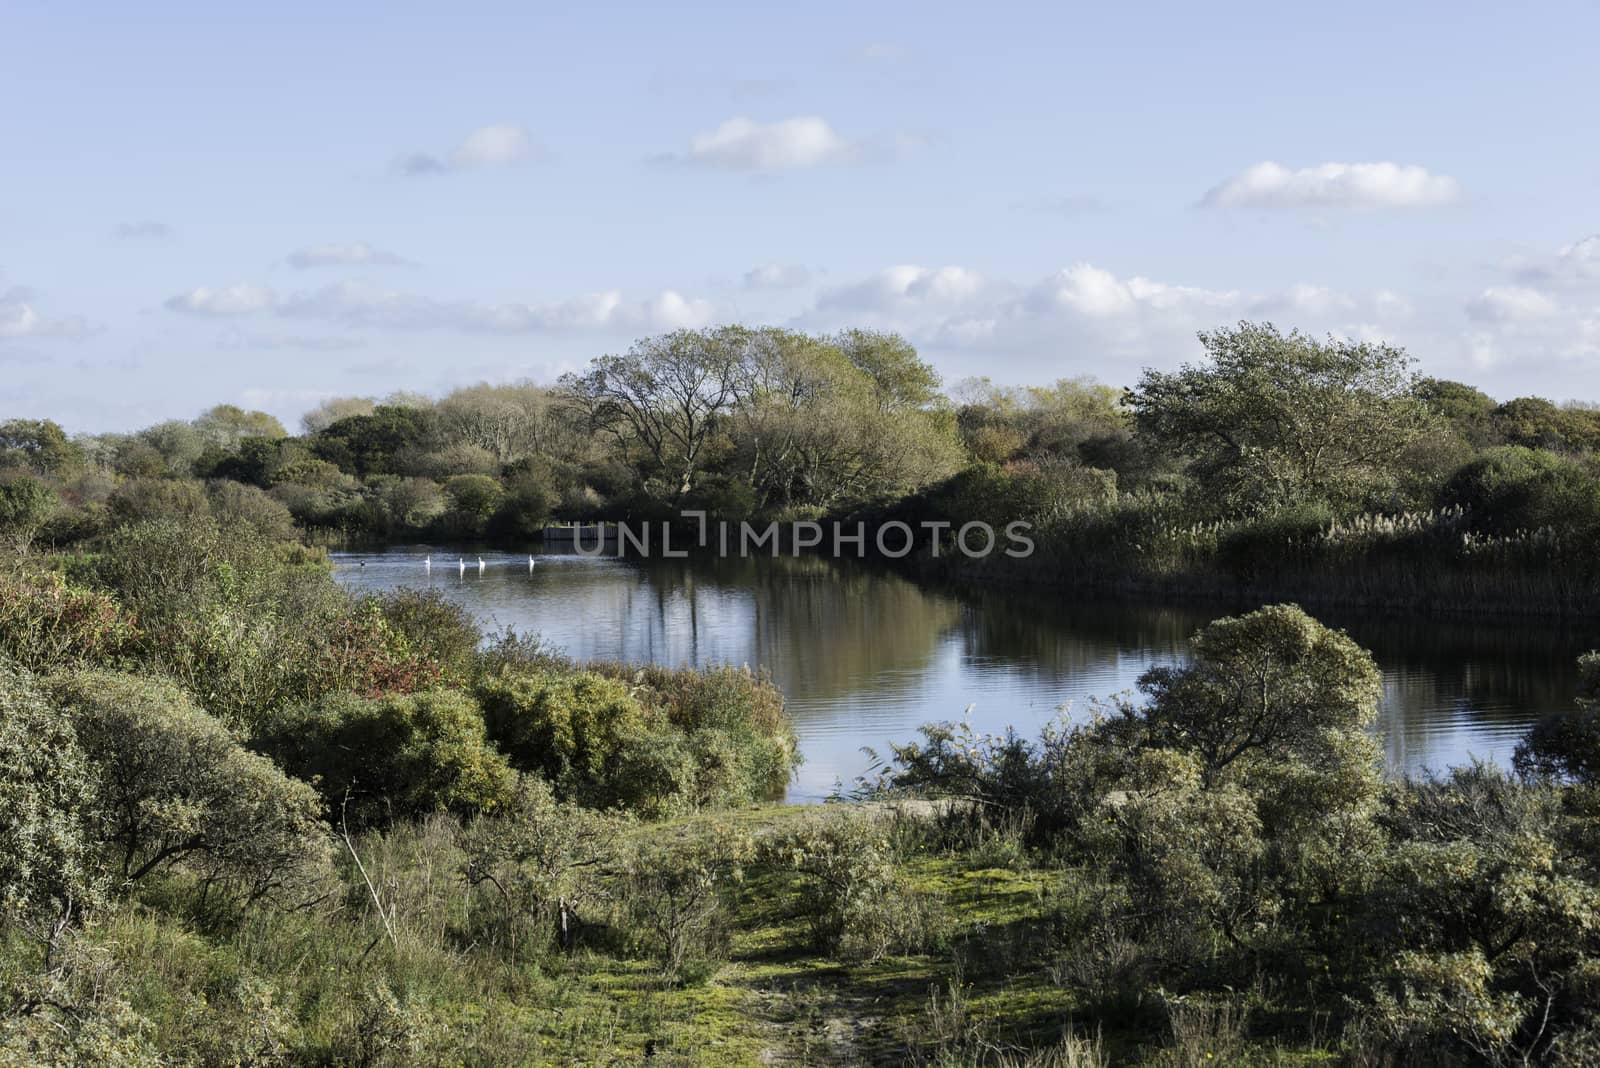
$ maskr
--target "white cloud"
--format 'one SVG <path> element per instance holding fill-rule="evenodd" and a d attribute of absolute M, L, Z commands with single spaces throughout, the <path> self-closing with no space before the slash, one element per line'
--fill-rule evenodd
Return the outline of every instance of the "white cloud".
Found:
<path fill-rule="evenodd" d="M 422 295 L 375 288 L 354 283 L 343 283 L 287 297 L 278 308 L 279 314 L 291 318 L 335 322 L 350 326 L 422 331 L 438 329 L 510 334 L 549 331 L 669 329 L 704 326 L 714 318 L 715 308 L 709 301 L 689 298 L 669 289 L 650 299 L 629 301 L 618 291 L 606 291 L 548 304 L 438 299 Z"/>
<path fill-rule="evenodd" d="M 869 313 L 880 312 L 887 313 L 914 307 L 947 308 L 975 297 L 984 289 L 985 281 L 977 272 L 957 266 L 948 266 L 935 269 L 912 265 L 901 265 L 886 269 L 862 281 L 825 290 L 820 294 L 817 304 L 819 309 Z"/>
<path fill-rule="evenodd" d="M 859 147 L 839 135 L 827 121 L 819 117 L 808 116 L 763 123 L 741 117 L 727 120 L 713 130 L 695 135 L 683 160 L 694 164 L 740 172 L 773 172 L 851 162 L 859 156 Z"/>
<path fill-rule="evenodd" d="M 80 336 L 89 332 L 88 324 L 81 316 L 49 317 L 39 312 L 33 303 L 33 293 L 22 287 L 0 288 L 0 340 L 32 338 Z"/>
<path fill-rule="evenodd" d="M 1396 164 L 1391 162 L 1355 163 L 1332 162 L 1295 170 L 1270 161 L 1256 164 L 1222 182 L 1207 193 L 1201 203 L 1213 207 L 1314 208 L 1400 208 L 1437 206 L 1457 200 L 1461 194 L 1460 185 L 1454 178 L 1433 174 L 1421 166 Z"/>
<path fill-rule="evenodd" d="M 512 123 L 497 123 L 481 127 L 471 132 L 454 150 L 443 156 L 426 153 L 410 153 L 397 161 L 396 168 L 400 173 L 411 176 L 442 173 L 466 169 L 501 166 L 544 157 L 545 153 L 523 126 Z"/>
<path fill-rule="evenodd" d="M 1568 265 L 1574 270 L 1588 276 L 1600 275 L 1600 234 L 1589 236 L 1562 248 L 1559 252 L 1559 258 L 1561 262 Z"/>
<path fill-rule="evenodd" d="M 1555 302 L 1537 290 L 1521 287 L 1491 287 L 1466 302 L 1466 313 L 1475 321 L 1489 323 L 1548 318 L 1556 314 L 1559 309 Z"/>
<path fill-rule="evenodd" d="M 804 287 L 810 283 L 813 273 L 803 265 L 771 263 L 753 269 L 745 273 L 743 281 L 745 289 L 784 289 Z"/>
<path fill-rule="evenodd" d="M 271 289 L 253 284 L 242 283 L 219 288 L 201 286 L 165 300 L 165 307 L 172 311 L 191 315 L 211 317 L 227 317 L 247 315 L 265 311 L 275 304 L 275 295 Z"/>
<path fill-rule="evenodd" d="M 970 268 L 899 266 L 821 291 L 813 307 L 795 319 L 796 326 L 825 331 L 858 324 L 902 332 L 942 364 L 947 374 L 997 374 L 1009 381 L 1040 380 L 1069 373 L 1091 373 L 1111 382 L 1130 382 L 1143 366 L 1169 366 L 1194 354 L 1196 331 L 1221 327 L 1242 318 L 1272 318 L 1310 332 L 1370 340 L 1391 337 L 1394 325 L 1410 313 L 1409 304 L 1392 292 L 1352 295 L 1321 286 L 1301 283 L 1272 294 L 1204 287 L 1115 272 L 1091 263 L 1079 262 L 1027 283 L 985 277 Z"/>
<path fill-rule="evenodd" d="M 297 250 L 287 257 L 288 264 L 297 269 L 304 269 L 328 266 L 349 266 L 372 265 L 397 266 L 407 265 L 409 261 L 396 254 L 376 248 L 364 242 L 342 244 L 329 244 Z"/>

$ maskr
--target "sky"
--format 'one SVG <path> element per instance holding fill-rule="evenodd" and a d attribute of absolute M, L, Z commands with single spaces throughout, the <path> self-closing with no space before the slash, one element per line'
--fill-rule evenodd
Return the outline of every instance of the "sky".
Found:
<path fill-rule="evenodd" d="M 1119 386 L 1203 355 L 1194 333 L 1247 319 L 1406 348 L 1424 373 L 1470 381 L 1494 395 L 1600 400 L 1599 8 L 1591 4 L 984 3 L 626 4 L 53 4 L 0 0 L 0 417 L 49 417 L 81 433 L 131 429 L 228 403 L 270 411 L 289 424 L 326 397 L 443 390 L 479 381 L 550 380 L 652 333 L 731 321 L 825 332 L 855 326 L 903 332 L 951 383 L 978 374 L 1012 385 L 1086 374 Z"/>

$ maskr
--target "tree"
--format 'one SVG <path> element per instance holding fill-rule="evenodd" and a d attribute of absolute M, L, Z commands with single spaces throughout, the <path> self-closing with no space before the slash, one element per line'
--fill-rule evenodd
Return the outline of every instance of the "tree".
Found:
<path fill-rule="evenodd" d="M 265 412 L 245 410 L 233 405 L 221 404 L 208 410 L 195 420 L 194 426 L 208 443 L 230 450 L 247 438 L 260 437 L 279 439 L 287 436 L 286 430 L 276 418 Z"/>
<path fill-rule="evenodd" d="M 484 449 L 498 465 L 505 465 L 549 450 L 554 403 L 550 391 L 529 381 L 516 384 L 496 386 L 485 383 L 453 391 L 439 402 L 437 408 L 443 433 L 452 439 Z"/>
<path fill-rule="evenodd" d="M 739 387 L 739 403 L 731 419 L 735 462 L 755 494 L 757 506 L 830 507 L 900 495 L 953 472 L 960 462 L 953 416 L 940 408 L 928 408 L 938 378 L 904 341 L 891 335 L 841 334 L 853 348 L 854 359 L 837 338 L 817 338 L 783 330 L 764 330 L 754 333 Z"/>
<path fill-rule="evenodd" d="M 48 420 L 13 419 L 0 424 L 0 468 L 19 467 L 39 475 L 62 475 L 80 466 L 84 459 L 83 449 L 70 440 L 60 425 Z"/>
<path fill-rule="evenodd" d="M 1343 632 L 1327 628 L 1294 605 L 1274 605 L 1242 616 L 1216 620 L 1197 633 L 1191 643 L 1190 662 L 1182 667 L 1155 667 L 1140 677 L 1139 687 L 1149 701 L 1135 713 L 1157 743 L 1197 755 L 1206 781 L 1213 782 L 1235 761 L 1251 753 L 1284 760 L 1322 746 L 1326 732 L 1359 732 L 1375 720 L 1381 677 L 1370 655 Z"/>
<path fill-rule="evenodd" d="M 376 407 L 376 402 L 370 398 L 362 397 L 335 397 L 325 400 L 306 412 L 301 419 L 301 427 L 307 435 L 317 435 L 333 424 L 349 417 L 371 415 Z"/>
<path fill-rule="evenodd" d="M 360 476 L 401 473 L 396 462 L 398 454 L 426 443 L 434 428 L 434 417 L 432 411 L 406 406 L 380 405 L 369 415 L 350 416 L 332 423 L 312 440 L 312 449 L 319 458 L 335 463 L 344 471 Z"/>
<path fill-rule="evenodd" d="M 68 717 L 99 784 L 98 801 L 92 811 L 94 827 L 123 879 L 133 883 L 164 867 L 179 864 L 198 874 L 207 885 L 228 889 L 248 904 L 272 898 L 291 900 L 320 877 L 328 859 L 328 828 L 320 821 L 321 802 L 312 786 L 288 777 L 269 760 L 242 747 L 224 725 L 198 707 L 171 683 L 114 672 L 88 671 L 51 680 L 49 692 Z"/>
<path fill-rule="evenodd" d="M 486 475 L 476 474 L 464 474 L 450 478 L 445 485 L 445 490 L 455 511 L 470 521 L 474 527 L 480 526 L 494 514 L 505 495 L 505 490 L 498 480 Z"/>
<path fill-rule="evenodd" d="M 914 347 L 898 334 L 855 329 L 842 332 L 828 339 L 850 363 L 870 378 L 874 401 L 880 412 L 901 411 L 929 406 L 939 399 L 940 378 L 936 370 L 920 359 Z"/>
<path fill-rule="evenodd" d="M 722 327 L 708 330 L 682 330 L 636 342 L 626 355 L 609 355 L 595 359 L 588 374 L 563 376 L 560 383 L 565 397 L 584 418 L 591 431 L 606 435 L 627 453 L 642 451 L 641 477 L 659 479 L 674 503 L 692 491 L 710 438 L 737 395 L 740 374 L 752 333 L 741 327 Z"/>
<path fill-rule="evenodd" d="M 47 523 L 58 507 L 59 500 L 55 492 L 48 486 L 34 478 L 22 474 L 0 483 L 0 536 L 6 539 L 18 553 L 25 553 L 40 529 Z"/>
<path fill-rule="evenodd" d="M 1438 499 L 1441 505 L 1467 508 L 1472 528 L 1488 533 L 1505 534 L 1549 528 L 1588 531 L 1600 529 L 1600 480 L 1579 460 L 1543 450 L 1516 446 L 1506 446 L 1490 449 L 1461 467 L 1445 485 Z"/>
<path fill-rule="evenodd" d="M 1400 453 L 1424 432 L 1431 417 L 1414 392 L 1417 384 L 1407 355 L 1391 346 L 1331 338 L 1322 343 L 1296 332 L 1284 335 L 1271 325 L 1242 322 L 1234 329 L 1199 334 L 1210 363 L 1184 366 L 1177 372 L 1146 371 L 1127 399 L 1139 428 L 1162 446 L 1188 456 L 1203 490 L 1224 506 L 1235 509 L 1271 508 L 1314 499 L 1337 505 L 1355 505 L 1393 483 Z"/>

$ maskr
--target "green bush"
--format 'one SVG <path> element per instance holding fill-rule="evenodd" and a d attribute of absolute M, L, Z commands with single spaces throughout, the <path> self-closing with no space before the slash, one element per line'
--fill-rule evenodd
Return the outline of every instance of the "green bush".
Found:
<path fill-rule="evenodd" d="M 0 936 L 17 923 L 48 940 L 55 924 L 68 921 L 99 900 L 100 880 L 91 842 L 84 825 L 84 814 L 95 804 L 97 789 L 94 772 L 79 743 L 70 720 L 50 703 L 31 675 L 0 659 Z"/>
<path fill-rule="evenodd" d="M 489 736 L 518 769 L 543 775 L 562 795 L 601 805 L 614 803 L 622 786 L 620 760 L 630 743 L 653 731 L 651 717 L 622 682 L 589 672 L 564 673 L 535 671 L 494 674 L 479 681 L 476 690 Z"/>
<path fill-rule="evenodd" d="M 102 671 L 87 671 L 50 679 L 48 691 L 69 717 L 98 782 L 98 800 L 92 811 L 92 828 L 124 882 L 136 882 L 159 869 L 178 865 L 198 875 L 203 885 L 248 904 L 269 900 L 293 905 L 304 898 L 324 878 L 329 861 L 328 829 L 321 819 L 322 803 L 311 786 L 287 777 L 271 761 L 242 747 L 226 728 L 167 682 Z"/>
<path fill-rule="evenodd" d="M 133 646 L 138 632 L 129 616 L 111 595 L 75 584 L 58 572 L 0 571 L 0 655 L 8 656 L 21 666 L 34 670 L 57 669 L 77 664 L 113 662 Z"/>
<path fill-rule="evenodd" d="M 756 855 L 758 862 L 799 876 L 799 913 L 807 920 L 815 948 L 842 959 L 871 960 L 890 952 L 916 952 L 926 948 L 940 933 L 935 910 L 911 888 L 898 868 L 885 820 L 868 815 L 827 813 L 759 840 Z"/>
<path fill-rule="evenodd" d="M 1600 529 L 1600 481 L 1582 462 L 1550 452 L 1518 446 L 1509 446 L 1490 450 L 1464 466 L 1451 477 L 1441 494 L 1441 505 L 1467 507 L 1473 528 L 1482 532 L 1505 535 L 1548 528 L 1587 530 Z"/>
<path fill-rule="evenodd" d="M 438 810 L 466 813 L 494 810 L 512 797 L 515 777 L 508 763 L 488 742 L 480 709 L 469 695 L 446 690 L 365 699 L 349 693 L 333 693 L 314 703 L 285 711 L 264 725 L 255 742 L 293 774 L 317 783 L 332 812 L 343 813 L 348 800 L 348 818 L 355 823 L 372 823 L 426 814 Z"/>

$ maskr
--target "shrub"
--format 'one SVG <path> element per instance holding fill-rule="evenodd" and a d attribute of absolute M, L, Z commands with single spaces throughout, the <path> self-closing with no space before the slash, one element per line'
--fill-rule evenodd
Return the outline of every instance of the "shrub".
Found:
<path fill-rule="evenodd" d="M 524 945 L 537 949 L 554 943 L 570 949 L 584 909 L 601 896 L 598 868 L 616 855 L 619 825 L 615 819 L 557 800 L 547 782 L 524 775 L 502 811 L 473 820 L 458 835 L 457 844 L 464 855 L 462 874 L 470 891 L 475 934 L 514 960 Z"/>
<path fill-rule="evenodd" d="M 1537 721 L 1515 751 L 1513 759 L 1515 767 L 1524 774 L 1543 774 L 1586 784 L 1600 783 L 1600 652 L 1590 652 L 1579 658 L 1580 686 L 1575 708 L 1549 714 Z"/>
<path fill-rule="evenodd" d="M 38 532 L 49 520 L 59 506 L 59 498 L 51 488 L 37 479 L 24 475 L 16 475 L 0 480 L 0 538 L 4 538 L 19 552 L 25 552 Z"/>
<path fill-rule="evenodd" d="M 222 725 L 167 682 L 102 671 L 87 671 L 50 680 L 49 691 L 70 719 L 100 785 L 92 825 L 124 880 L 132 883 L 161 868 L 179 864 L 196 873 L 207 890 L 214 886 L 248 905 L 268 899 L 292 904 L 323 875 L 328 863 L 328 831 L 320 819 L 321 803 L 311 786 L 288 777 L 267 759 L 244 749 Z"/>
<path fill-rule="evenodd" d="M 695 669 L 672 669 L 653 665 L 637 667 L 613 663 L 589 664 L 590 669 L 627 682 L 635 699 L 686 735 L 686 743 L 696 762 L 693 803 L 701 806 L 731 805 L 772 800 L 780 797 L 801 758 L 781 693 L 766 676 L 744 668 L 716 665 Z"/>
<path fill-rule="evenodd" d="M 743 880 L 745 866 L 754 856 L 754 843 L 748 835 L 725 825 L 698 829 L 684 841 L 641 844 L 628 858 L 625 873 L 625 904 L 630 923 L 641 945 L 659 961 L 664 978 L 669 982 L 690 981 L 708 975 L 718 961 L 725 959 L 730 944 L 731 894 Z"/>
<path fill-rule="evenodd" d="M 490 746 L 478 706 L 468 695 L 442 689 L 368 699 L 341 692 L 279 715 L 264 726 L 256 742 L 294 774 L 318 783 L 329 805 L 338 811 L 350 802 L 350 819 L 365 823 L 424 814 L 440 809 L 464 813 L 493 810 L 511 798 L 515 778 L 505 759 Z"/>
<path fill-rule="evenodd" d="M 0 659 L 0 935 L 17 923 L 49 940 L 57 927 L 94 903 L 99 895 L 97 868 L 82 817 L 96 799 L 94 775 L 69 720 L 50 704 L 31 676 Z"/>
<path fill-rule="evenodd" d="M 34 670 L 114 660 L 132 646 L 138 633 L 130 617 L 111 595 L 71 583 L 58 572 L 0 571 L 0 655 L 8 656 L 24 667 Z"/>
<path fill-rule="evenodd" d="M 578 798 L 592 804 L 614 803 L 622 786 L 620 762 L 624 749 L 635 739 L 650 732 L 653 726 L 647 713 L 622 682 L 590 672 L 523 671 L 502 673 L 483 678 L 476 687 L 489 735 L 517 768 L 540 774 L 552 782 L 563 796 Z"/>
<path fill-rule="evenodd" d="M 825 814 L 761 839 L 756 855 L 759 862 L 799 875 L 799 908 L 809 925 L 816 949 L 844 959 L 875 959 L 891 951 L 914 952 L 924 948 L 933 936 L 929 905 L 915 894 L 897 868 L 884 822 L 871 816 Z"/>
<path fill-rule="evenodd" d="M 1441 505 L 1469 508 L 1469 523 L 1480 532 L 1504 535 L 1550 527 L 1591 531 L 1600 526 L 1600 482 L 1581 462 L 1539 449 L 1509 446 L 1490 450 L 1455 472 L 1441 493 Z"/>

